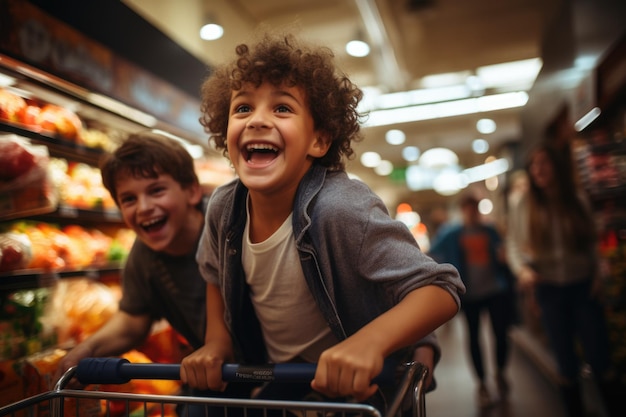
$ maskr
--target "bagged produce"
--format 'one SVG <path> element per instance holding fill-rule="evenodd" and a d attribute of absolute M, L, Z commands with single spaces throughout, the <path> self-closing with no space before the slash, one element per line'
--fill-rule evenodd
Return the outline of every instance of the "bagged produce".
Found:
<path fill-rule="evenodd" d="M 121 292 L 102 283 L 86 278 L 74 278 L 57 281 L 51 292 L 41 321 L 48 332 L 54 332 L 59 344 L 74 343 L 79 343 L 103 326 L 117 310 Z"/>
<path fill-rule="evenodd" d="M 28 184 L 45 177 L 49 158 L 48 148 L 42 145 L 34 145 L 26 138 L 13 134 L 0 135 L 0 190 L 6 191 L 26 186 Z"/>
<path fill-rule="evenodd" d="M 6 233 L 0 233 L 0 272 L 6 272 L 26 268 L 30 263 L 32 259 L 32 246 L 29 238 L 23 233 L 8 232 Z"/>

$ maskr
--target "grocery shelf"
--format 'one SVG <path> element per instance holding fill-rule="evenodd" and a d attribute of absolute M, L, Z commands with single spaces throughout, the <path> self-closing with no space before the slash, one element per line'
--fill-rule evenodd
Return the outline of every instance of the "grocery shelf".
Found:
<path fill-rule="evenodd" d="M 5 292 L 46 287 L 52 287 L 59 279 L 76 278 L 80 277 L 98 280 L 113 274 L 119 276 L 122 266 L 119 262 L 98 266 L 91 266 L 79 268 L 69 268 L 61 270 L 49 271 L 38 269 L 34 269 L 20 270 L 0 273 L 0 292 Z"/>
<path fill-rule="evenodd" d="M 0 134 L 9 133 L 28 138 L 32 143 L 47 146 L 49 151 L 50 156 L 69 159 L 75 161 L 97 166 L 104 152 L 103 150 L 89 147 L 63 139 L 53 132 L 41 131 L 36 131 L 31 128 L 2 120 L 0 123 Z"/>

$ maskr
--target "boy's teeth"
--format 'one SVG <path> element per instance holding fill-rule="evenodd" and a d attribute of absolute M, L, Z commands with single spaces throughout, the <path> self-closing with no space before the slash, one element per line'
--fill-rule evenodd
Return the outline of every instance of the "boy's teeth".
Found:
<path fill-rule="evenodd" d="M 251 145 L 247 146 L 247 150 L 249 151 L 260 150 L 270 150 L 277 151 L 277 150 L 274 146 L 267 144 L 254 144 L 256 145 Z"/>
<path fill-rule="evenodd" d="M 162 219 L 155 219 L 142 223 L 142 226 L 147 227 L 156 223 L 160 221 Z"/>

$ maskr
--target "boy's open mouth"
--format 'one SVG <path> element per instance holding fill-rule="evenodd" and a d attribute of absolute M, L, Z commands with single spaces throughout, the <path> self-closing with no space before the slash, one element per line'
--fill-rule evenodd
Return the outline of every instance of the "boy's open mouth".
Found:
<path fill-rule="evenodd" d="M 140 226 L 147 232 L 153 232 L 158 230 L 164 226 L 168 217 L 164 216 L 163 217 L 152 219 L 148 221 L 141 223 Z"/>
<path fill-rule="evenodd" d="M 243 151 L 243 155 L 246 161 L 253 164 L 261 164 L 270 162 L 276 158 L 279 152 L 278 148 L 272 145 L 268 144 L 248 144 Z"/>

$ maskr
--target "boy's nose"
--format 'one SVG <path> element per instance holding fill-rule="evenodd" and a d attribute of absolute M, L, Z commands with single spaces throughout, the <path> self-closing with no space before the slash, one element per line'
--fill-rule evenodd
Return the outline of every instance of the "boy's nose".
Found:
<path fill-rule="evenodd" d="M 147 210 L 151 207 L 150 200 L 148 197 L 144 196 L 139 196 L 137 200 L 137 207 L 139 212 Z"/>
<path fill-rule="evenodd" d="M 249 128 L 266 128 L 271 126 L 270 118 L 267 116 L 267 112 L 262 110 L 255 110 L 252 114 L 246 126 Z"/>

